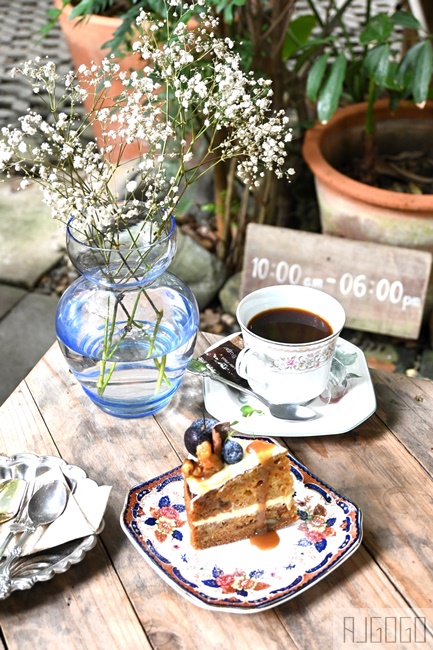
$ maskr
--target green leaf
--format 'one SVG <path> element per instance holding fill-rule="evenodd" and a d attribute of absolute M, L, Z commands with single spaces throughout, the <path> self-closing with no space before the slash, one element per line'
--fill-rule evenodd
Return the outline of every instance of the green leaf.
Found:
<path fill-rule="evenodd" d="M 421 104 L 426 101 L 432 76 L 433 66 L 433 52 L 431 43 L 428 41 L 424 41 L 419 49 L 414 64 L 414 73 L 412 85 L 412 90 L 413 98 L 416 104 Z"/>
<path fill-rule="evenodd" d="M 69 19 L 72 20 L 77 17 L 82 16 L 94 14 L 101 14 L 105 9 L 108 4 L 107 0 L 80 0 L 80 2 L 74 6 L 70 14 Z"/>
<path fill-rule="evenodd" d="M 201 205 L 200 208 L 203 212 L 206 212 L 211 214 L 215 214 L 216 212 L 216 204 L 214 203 L 207 203 Z"/>
<path fill-rule="evenodd" d="M 393 29 L 393 25 L 390 18 L 384 13 L 380 13 L 373 17 L 361 32 L 360 39 L 361 44 L 366 45 L 374 42 L 383 43 L 391 36 Z"/>
<path fill-rule="evenodd" d="M 246 0 L 212 0 L 208 3 L 214 6 L 217 13 L 223 14 L 224 21 L 228 24 L 232 24 L 234 21 L 234 8 L 237 7 L 246 5 Z"/>
<path fill-rule="evenodd" d="M 317 105 L 318 119 L 323 122 L 328 121 L 338 106 L 341 94 L 346 68 L 346 60 L 343 54 L 340 53 L 330 68 L 330 72 L 320 92 Z"/>
<path fill-rule="evenodd" d="M 389 108 L 391 112 L 395 112 L 393 111 L 397 110 L 399 104 L 401 100 L 401 96 L 395 95 L 391 95 L 389 99 Z"/>
<path fill-rule="evenodd" d="M 264 411 L 260 409 L 256 409 L 254 408 L 249 405 L 245 405 L 240 408 L 243 417 L 250 417 L 255 413 L 256 413 L 260 415 L 264 415 Z"/>
<path fill-rule="evenodd" d="M 417 31 L 422 31 L 423 28 L 420 22 L 411 13 L 403 11 L 396 11 L 391 17 L 391 22 L 396 25 L 409 29 L 413 29 Z"/>
<path fill-rule="evenodd" d="M 246 4 L 246 0 L 232 0 L 232 2 L 228 5 L 224 15 L 226 21 L 232 23 L 234 22 L 234 13 L 233 8 L 236 7 L 240 7 L 245 5 Z M 228 20 L 228 16 L 229 14 L 227 13 L 226 12 L 229 7 L 230 9 L 230 21 Z"/>
<path fill-rule="evenodd" d="M 306 92 L 308 100 L 314 104 L 317 100 L 318 93 L 323 81 L 329 55 L 325 53 L 319 56 L 315 61 L 308 75 L 306 87 Z"/>
<path fill-rule="evenodd" d="M 431 43 L 428 41 L 422 41 L 413 46 L 407 53 L 399 65 L 395 78 L 395 82 L 398 86 L 399 92 L 407 95 L 412 94 L 413 98 L 416 103 L 422 103 L 428 98 L 433 70 L 433 52 Z"/>
<path fill-rule="evenodd" d="M 48 9 L 46 13 L 48 20 L 41 28 L 38 33 L 41 35 L 41 39 L 45 38 L 50 32 L 57 23 L 62 10 L 58 9 Z"/>
<path fill-rule="evenodd" d="M 409 90 L 412 88 L 413 72 L 416 63 L 418 52 L 423 43 L 420 42 L 415 45 L 409 50 L 401 61 L 398 67 L 395 80 L 401 91 L 405 90 Z"/>
<path fill-rule="evenodd" d="M 390 44 L 383 44 L 375 47 L 368 52 L 365 58 L 364 63 L 366 69 L 369 77 L 379 86 L 382 87 L 386 86 L 387 79 L 390 65 Z"/>
<path fill-rule="evenodd" d="M 335 351 L 334 355 L 337 360 L 341 362 L 343 365 L 347 366 L 352 365 L 356 362 L 357 358 L 357 352 L 343 352 L 338 347 Z"/>
<path fill-rule="evenodd" d="M 281 55 L 283 60 L 287 60 L 293 56 L 308 39 L 317 22 L 315 16 L 311 15 L 303 15 L 292 21 L 289 26 L 283 45 Z"/>
<path fill-rule="evenodd" d="M 404 84 L 401 84 L 398 75 L 398 67 L 397 63 L 391 61 L 389 67 L 388 76 L 386 82 L 386 86 L 389 90 L 394 92 L 401 93 L 404 89 Z"/>
<path fill-rule="evenodd" d="M 62 12 L 62 10 L 61 9 L 57 9 L 51 8 L 53 9 L 49 9 L 46 11 L 46 15 L 51 19 L 57 20 Z"/>

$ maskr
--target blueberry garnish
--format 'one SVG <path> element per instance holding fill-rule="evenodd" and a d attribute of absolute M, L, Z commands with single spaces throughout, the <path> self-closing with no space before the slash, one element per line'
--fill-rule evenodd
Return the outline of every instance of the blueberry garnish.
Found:
<path fill-rule="evenodd" d="M 228 464 L 235 464 L 241 461 L 243 456 L 243 448 L 238 442 L 230 438 L 224 442 L 222 450 L 222 454 L 224 462 Z"/>

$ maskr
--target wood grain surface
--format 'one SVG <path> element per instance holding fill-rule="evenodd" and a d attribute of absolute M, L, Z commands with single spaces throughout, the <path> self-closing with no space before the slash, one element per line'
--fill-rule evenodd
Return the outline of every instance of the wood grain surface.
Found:
<path fill-rule="evenodd" d="M 290 452 L 322 480 L 355 502 L 362 509 L 364 520 L 364 543 L 345 563 L 311 588 L 277 608 L 250 615 L 215 612 L 195 606 L 169 587 L 141 557 L 120 528 L 119 519 L 129 488 L 172 468 L 184 458 L 183 433 L 191 421 L 203 413 L 201 379 L 187 375 L 172 403 L 156 417 L 134 420 L 115 419 L 103 413 L 90 402 L 67 369 L 59 350 L 55 344 L 0 409 L 0 452 L 7 455 L 25 451 L 59 456 L 85 470 L 97 483 L 113 485 L 105 517 L 105 527 L 95 548 L 88 552 L 83 561 L 45 583 L 38 583 L 28 591 L 16 592 L 0 604 L 0 647 L 8 650 L 47 649 L 192 649 L 276 649 L 328 650 L 355 646 L 339 645 L 345 616 L 395 616 L 421 617 L 427 627 L 425 648 L 433 646 L 433 556 L 431 551 L 433 488 L 432 420 L 433 408 L 433 388 L 430 382 L 393 374 L 372 372 L 378 403 L 377 413 L 348 434 L 334 436 L 280 439 Z M 218 337 L 199 334 L 196 351 L 198 356 Z"/>

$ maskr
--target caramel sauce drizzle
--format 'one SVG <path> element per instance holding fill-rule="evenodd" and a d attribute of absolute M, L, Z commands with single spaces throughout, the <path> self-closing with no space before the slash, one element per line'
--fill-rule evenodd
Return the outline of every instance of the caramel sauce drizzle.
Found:
<path fill-rule="evenodd" d="M 250 543 L 255 546 L 260 550 L 269 550 L 275 548 L 280 543 L 280 538 L 277 531 L 268 531 L 261 534 L 257 534 L 253 535 L 250 539 Z"/>
<path fill-rule="evenodd" d="M 275 444 L 261 440 L 255 440 L 246 447 L 246 453 L 256 453 L 261 467 L 258 491 L 258 502 L 257 525 L 255 533 L 250 539 L 250 542 L 262 550 L 272 549 L 279 544 L 279 537 L 276 531 L 268 531 L 266 524 L 266 503 L 268 492 L 269 477 L 271 469 L 270 462 L 272 458 L 272 454 Z"/>

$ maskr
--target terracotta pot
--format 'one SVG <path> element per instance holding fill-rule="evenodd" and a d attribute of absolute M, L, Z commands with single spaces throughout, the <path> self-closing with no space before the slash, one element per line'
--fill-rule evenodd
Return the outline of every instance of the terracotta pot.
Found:
<path fill-rule="evenodd" d="M 402 193 L 374 188 L 349 178 L 336 169 L 345 159 L 360 152 L 366 102 L 338 110 L 326 125 L 317 124 L 306 133 L 303 148 L 303 156 L 315 177 L 323 233 L 359 240 L 364 240 L 405 247 L 433 251 L 433 195 L 419 195 Z M 402 103 L 394 113 L 390 113 L 387 101 L 378 101 L 375 108 L 378 144 L 380 149 L 396 154 L 400 151 L 409 150 L 431 151 L 433 140 L 433 101 L 422 110 L 407 102 Z"/>
<path fill-rule="evenodd" d="M 77 24 L 77 20 L 68 20 L 73 7 L 68 4 L 60 16 L 59 21 L 62 30 L 76 70 L 82 64 L 89 65 L 92 61 L 98 64 L 110 53 L 109 49 L 101 47 L 112 38 L 114 32 L 122 22 L 120 18 L 94 15 L 85 18 L 81 23 Z M 136 69 L 143 66 L 143 62 L 139 55 L 131 55 L 118 60 L 122 70 Z M 139 152 L 138 144 L 131 144 L 126 146 L 121 159 L 125 161 L 137 156 Z M 123 89 L 122 84 L 114 79 L 110 90 L 109 97 L 114 97 L 120 94 Z M 101 124 L 95 121 L 93 127 L 93 131 L 99 146 L 103 145 Z M 90 111 L 92 107 L 92 96 L 85 101 L 85 110 Z M 62 8 L 62 0 L 54 0 L 54 4 L 57 9 Z M 110 156 L 113 160 L 117 154 L 117 149 Z M 82 77 L 77 73 L 80 80 L 84 81 Z"/>

